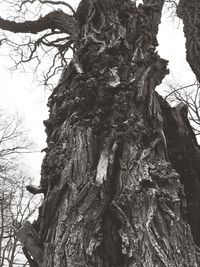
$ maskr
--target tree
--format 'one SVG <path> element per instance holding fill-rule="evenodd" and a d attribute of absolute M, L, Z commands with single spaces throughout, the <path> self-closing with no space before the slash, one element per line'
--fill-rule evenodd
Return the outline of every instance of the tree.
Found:
<path fill-rule="evenodd" d="M 27 259 L 24 257 L 21 244 L 17 238 L 16 233 L 16 229 L 26 221 L 32 219 L 37 208 L 38 208 L 39 200 L 34 198 L 26 191 L 25 186 L 26 183 L 30 182 L 30 179 L 27 179 L 25 175 L 21 174 L 15 174 L 15 181 L 8 180 L 2 179 L 1 182 L 0 215 L 0 266 L 4 267 L 5 266 L 11 267 L 28 266 Z"/>
<path fill-rule="evenodd" d="M 198 11 L 199 9 L 199 3 L 196 1 L 191 1 L 188 3 L 185 1 L 180 1 L 177 11 L 178 16 L 183 19 L 185 36 L 186 38 L 186 44 L 187 60 L 197 78 L 197 79 L 193 84 L 187 85 L 182 85 L 176 84 L 178 85 L 169 84 L 169 91 L 166 98 L 172 101 L 185 103 L 188 107 L 189 119 L 192 125 L 194 131 L 196 135 L 199 135 L 199 126 L 200 122 L 199 109 L 200 108 L 199 101 L 200 101 L 199 94 L 199 81 L 200 77 L 199 68 L 199 58 L 198 54 L 199 48 L 199 23 L 200 23 Z"/>
<path fill-rule="evenodd" d="M 194 0 L 190 1 L 189 3 L 185 0 L 180 0 L 177 10 L 177 15 L 182 19 L 184 26 L 184 31 L 186 39 L 186 50 L 187 60 L 190 65 L 191 68 L 196 76 L 198 81 L 200 80 L 199 61 L 199 53 L 198 55 L 199 47 L 199 27 L 200 23 L 199 12 L 200 3 L 198 1 Z"/>
<path fill-rule="evenodd" d="M 0 266 L 16 267 L 21 266 L 27 266 L 27 261 L 22 252 L 21 245 L 16 236 L 16 228 L 25 221 L 33 216 L 39 201 L 30 196 L 25 189 L 25 184 L 31 181 L 25 175 L 19 172 L 21 156 L 23 152 L 28 152 L 30 148 L 31 143 L 28 141 L 27 134 L 23 127 L 23 123 L 18 114 L 11 116 L 6 115 L 5 111 L 1 110 L 0 117 Z"/>
<path fill-rule="evenodd" d="M 22 124 L 22 120 L 16 112 L 16 114 L 12 116 L 6 115 L 5 111 L 1 110 L 0 111 L 0 178 L 2 179 L 7 176 L 7 178 L 12 179 L 12 172 L 15 168 L 18 156 L 24 152 L 27 152 L 31 145 L 31 142 L 29 142 L 26 135 L 26 131 L 24 129 Z"/>
<path fill-rule="evenodd" d="M 69 15 L 60 10 L 54 11 L 34 21 L 16 22 L 0 18 L 0 27 L 5 30 L 35 34 L 39 32 L 46 36 L 45 30 L 53 33 L 57 31 L 67 34 L 73 48 L 73 60 L 64 69 L 60 80 L 49 99 L 50 117 L 44 123 L 46 127 L 48 145 L 42 167 L 40 188 L 27 187 L 33 193 L 43 192 L 45 196 L 37 222 L 32 225 L 26 223 L 18 231 L 18 236 L 34 260 L 35 266 L 111 266 L 199 266 L 200 262 L 199 250 L 200 238 L 199 224 L 200 220 L 199 206 L 200 190 L 199 169 L 200 152 L 195 136 L 187 118 L 187 107 L 183 103 L 173 108 L 155 92 L 155 87 L 160 84 L 167 73 L 167 61 L 160 58 L 156 52 L 158 27 L 164 0 L 145 0 L 137 7 L 135 1 L 127 0 L 82 0 L 77 10 L 73 15 Z M 179 1 L 178 14 L 184 18 L 197 1 Z M 196 72 L 196 65 L 192 66 L 194 58 L 190 57 L 192 69 Z M 69 46 L 67 41 L 64 46 L 67 50 Z M 51 45 L 59 44 L 54 41 Z M 195 12 L 199 10 L 197 4 Z M 193 53 L 193 47 L 189 54 Z"/>

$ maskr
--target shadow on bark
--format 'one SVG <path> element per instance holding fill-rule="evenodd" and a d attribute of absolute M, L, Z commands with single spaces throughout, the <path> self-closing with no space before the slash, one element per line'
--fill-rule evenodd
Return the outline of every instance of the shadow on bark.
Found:
<path fill-rule="evenodd" d="M 37 230 L 43 253 L 43 266 L 65 267 L 90 266 L 114 267 L 147 266 L 199 266 L 199 250 L 194 244 L 190 229 L 192 229 L 194 239 L 199 245 L 199 213 L 198 209 L 199 197 L 199 148 L 186 116 L 186 108 L 181 105 L 173 109 L 155 93 L 156 86 L 160 84 L 167 73 L 167 61 L 160 58 L 156 51 L 157 42 L 156 37 L 164 0 L 144 1 L 144 5 L 137 6 L 131 1 L 92 1 L 84 0 L 79 6 L 76 15 L 80 28 L 80 40 L 75 44 L 76 52 L 72 61 L 64 71 L 59 83 L 49 98 L 50 116 L 44 123 L 46 127 L 48 145 L 42 167 L 41 188 L 46 188 L 44 201 L 37 222 L 33 225 Z"/>

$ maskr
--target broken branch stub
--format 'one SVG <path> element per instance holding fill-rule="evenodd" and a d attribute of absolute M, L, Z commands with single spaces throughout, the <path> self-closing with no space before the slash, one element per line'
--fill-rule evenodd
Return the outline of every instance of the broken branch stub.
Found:
<path fill-rule="evenodd" d="M 38 234 L 30 222 L 25 222 L 18 230 L 17 232 L 17 236 L 21 243 L 23 244 L 30 254 L 40 267 L 44 266 L 43 265 L 43 251 L 41 246 L 40 243 Z"/>

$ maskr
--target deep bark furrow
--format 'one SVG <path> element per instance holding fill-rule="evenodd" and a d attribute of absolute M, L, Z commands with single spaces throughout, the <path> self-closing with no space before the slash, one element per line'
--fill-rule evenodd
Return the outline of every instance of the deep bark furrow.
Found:
<path fill-rule="evenodd" d="M 42 171 L 41 186 L 48 188 L 42 208 L 37 222 L 41 241 L 44 245 L 44 266 L 68 267 L 87 266 L 117 267 L 170 266 L 198 266 L 199 256 L 195 248 L 185 212 L 189 211 L 192 216 L 198 219 L 187 206 L 183 188 L 185 181 L 172 167 L 178 169 L 171 153 L 176 141 L 171 137 L 170 132 L 176 133 L 175 129 L 168 127 L 167 116 L 175 111 L 169 107 L 166 108 L 159 96 L 155 93 L 155 87 L 160 84 L 167 73 L 167 61 L 160 58 L 156 51 L 157 41 L 156 37 L 162 9 L 163 1 L 144 1 L 144 5 L 136 6 L 133 1 L 126 0 L 84 1 L 79 6 L 76 16 L 80 26 L 79 40 L 75 44 L 76 51 L 73 60 L 63 73 L 58 86 L 49 98 L 50 116 L 45 123 L 47 135 L 48 149 L 43 162 Z M 186 118 L 178 121 L 179 133 L 191 129 Z M 198 151 L 197 145 L 191 133 L 182 136 L 189 141 L 193 140 L 193 147 Z M 195 233 L 197 225 L 191 227 Z M 186 194 L 188 200 L 189 190 Z"/>
<path fill-rule="evenodd" d="M 188 220 L 192 230 L 194 241 L 195 239 L 196 244 L 200 245 L 200 231 L 199 233 L 200 213 L 199 207 L 200 199 L 200 168 L 199 164 L 200 160 L 200 153 L 196 138 L 191 127 L 187 118 L 187 106 L 184 104 L 180 104 L 175 108 L 171 109 L 169 105 L 160 98 L 161 104 L 164 120 L 164 130 L 167 141 L 167 146 L 169 154 L 169 158 L 171 163 L 173 167 L 180 175 L 180 180 L 183 185 L 187 200 L 187 207 L 183 208 L 182 211 Z M 173 126 L 173 132 L 171 131 Z"/>

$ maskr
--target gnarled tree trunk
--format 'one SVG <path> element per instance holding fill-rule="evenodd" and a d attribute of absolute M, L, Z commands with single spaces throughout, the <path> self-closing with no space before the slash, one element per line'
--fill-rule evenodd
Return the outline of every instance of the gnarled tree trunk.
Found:
<path fill-rule="evenodd" d="M 80 27 L 79 41 L 76 42 L 73 60 L 64 71 L 58 85 L 49 98 L 50 116 L 45 122 L 48 146 L 42 167 L 41 189 L 46 192 L 37 223 L 34 226 L 37 231 L 43 253 L 43 264 L 36 260 L 40 266 L 68 267 L 87 266 L 111 267 L 156 266 L 200 266 L 199 250 L 193 242 L 191 229 L 195 236 L 195 240 L 199 245 L 199 214 L 197 215 L 200 186 L 198 160 L 200 156 L 196 140 L 186 116 L 187 111 L 185 106 L 181 105 L 172 109 L 155 91 L 156 86 L 160 84 L 167 73 L 167 61 L 160 58 L 156 52 L 158 27 L 164 0 L 151 1 L 143 0 L 144 4 L 137 7 L 131 0 L 82 0 L 75 17 Z"/>

